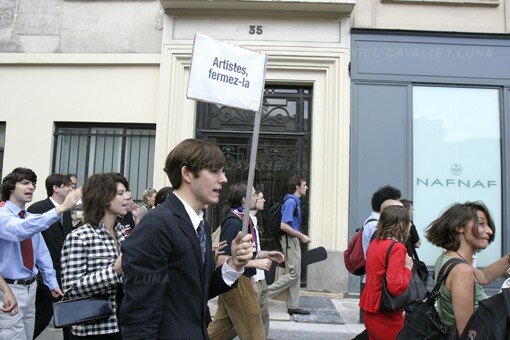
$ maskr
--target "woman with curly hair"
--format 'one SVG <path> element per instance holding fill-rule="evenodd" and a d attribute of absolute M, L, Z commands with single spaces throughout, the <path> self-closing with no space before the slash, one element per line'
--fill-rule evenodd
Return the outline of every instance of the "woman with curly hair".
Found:
<path fill-rule="evenodd" d="M 143 193 L 142 200 L 142 205 L 140 206 L 139 215 L 139 220 L 141 220 L 143 216 L 149 212 L 155 205 L 155 200 L 157 192 L 157 190 L 156 189 L 148 188 L 150 189 L 146 189 Z"/>

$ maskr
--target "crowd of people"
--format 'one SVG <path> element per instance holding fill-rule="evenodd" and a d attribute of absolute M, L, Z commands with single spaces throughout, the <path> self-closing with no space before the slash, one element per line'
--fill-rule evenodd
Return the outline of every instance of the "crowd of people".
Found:
<path fill-rule="evenodd" d="M 416 228 L 412 220 L 413 202 L 408 200 L 400 200 L 401 191 L 391 186 L 383 186 L 372 195 L 372 212 L 365 222 L 363 233 L 363 246 L 366 262 L 366 272 L 362 280 L 360 303 L 360 321 L 365 323 L 366 331 L 359 335 L 358 339 L 366 338 L 377 340 L 395 340 L 404 326 L 405 314 L 413 312 L 412 305 L 394 310 L 381 310 L 382 289 L 386 289 L 391 296 L 399 296 L 408 289 L 416 262 L 413 257 L 422 242 L 412 228 Z M 435 263 L 434 271 L 437 275 L 450 259 L 460 259 L 462 263 L 454 267 L 439 288 L 439 296 L 436 306 L 440 320 L 444 325 L 455 327 L 456 334 L 460 336 L 478 306 L 479 301 L 488 298 L 482 286 L 490 283 L 508 273 L 510 266 L 510 253 L 481 270 L 477 268 L 474 260 L 477 253 L 487 248 L 494 239 L 495 225 L 489 209 L 481 202 L 454 203 L 449 207 L 425 229 L 425 236 L 429 242 L 444 250 Z M 381 285 L 385 276 L 386 288 Z M 389 255 L 387 265 L 385 259 Z"/>
<path fill-rule="evenodd" d="M 149 189 L 144 191 L 141 206 L 134 204 L 128 181 L 119 173 L 94 174 L 85 180 L 81 188 L 77 187 L 78 179 L 76 175 L 51 174 L 44 182 L 48 198 L 31 204 L 37 182 L 37 175 L 29 168 L 16 168 L 4 178 L 1 185 L 0 232 L 0 298 L 2 302 L 0 317 L 0 339 L 33 339 L 43 332 L 53 316 L 52 304 L 62 299 L 71 300 L 101 296 L 107 297 L 113 315 L 93 322 L 78 323 L 63 327 L 63 339 L 139 339 L 143 338 L 220 339 L 237 334 L 244 339 L 265 339 L 269 329 L 268 297 L 272 288 L 266 284 L 264 272 L 275 262 L 281 263 L 285 257 L 281 251 L 265 251 L 260 248 L 260 234 L 256 214 L 263 209 L 265 200 L 262 192 L 251 188 L 251 205 L 245 205 L 246 184 L 238 183 L 231 186 L 219 244 L 212 245 L 211 228 L 204 218 L 204 210 L 209 205 L 219 203 L 220 192 L 227 180 L 224 169 L 225 157 L 216 144 L 189 138 L 176 146 L 167 156 L 164 169 L 172 185 L 159 190 Z M 291 182 L 292 207 L 283 206 L 282 229 L 290 227 L 289 237 L 298 236 L 304 243 L 310 240 L 301 231 L 301 211 L 299 198 L 306 193 L 306 180 L 294 176 Z M 219 306 L 212 323 L 207 306 L 208 300 L 220 294 Z M 299 269 L 292 269 L 290 278 L 284 279 L 287 286 L 299 284 Z M 245 209 L 250 215 L 249 232 L 244 236 L 241 230 Z M 289 314 L 308 311 L 298 309 L 294 295 L 289 303 Z M 292 265 L 301 268 L 295 259 Z M 77 205 L 82 214 L 78 219 Z"/>
<path fill-rule="evenodd" d="M 0 187 L 0 299 L 2 303 L 0 315 L 0 339 L 33 339 L 43 332 L 53 316 L 52 304 L 63 298 L 69 300 L 103 296 L 108 299 L 113 314 L 100 320 L 63 327 L 63 339 L 135 339 L 158 338 L 193 339 L 231 339 L 237 334 L 241 339 L 266 339 L 269 331 L 268 301 L 287 289 L 287 311 L 289 315 L 311 313 L 299 306 L 301 263 L 300 242 L 309 244 L 310 238 L 302 232 L 301 201 L 308 189 L 306 180 L 298 175 L 289 179 L 288 193 L 281 204 L 280 238 L 281 252 L 261 250 L 257 213 L 265 208 L 264 193 L 241 183 L 231 184 L 223 219 L 217 233 L 219 242 L 213 244 L 210 225 L 204 219 L 204 211 L 209 205 L 218 204 L 222 187 L 227 183 L 224 155 L 217 146 L 207 141 L 187 139 L 176 146 L 167 156 L 164 168 L 172 187 L 144 190 L 141 207 L 135 204 L 126 178 L 118 173 L 93 174 L 78 188 L 76 175 L 51 174 L 45 181 L 46 199 L 31 204 L 37 182 L 37 175 L 29 168 L 16 168 L 4 178 Z M 403 326 L 405 313 L 412 313 L 412 307 L 381 311 L 382 278 L 386 276 L 386 288 L 392 296 L 398 296 L 407 289 L 418 260 L 416 250 L 421 242 L 412 220 L 413 201 L 401 200 L 401 191 L 391 186 L 383 186 L 374 193 L 371 200 L 372 212 L 363 225 L 362 246 L 366 262 L 366 273 L 361 281 L 360 315 L 370 339 L 395 339 Z M 437 309 L 442 322 L 447 325 L 454 325 L 460 335 L 480 301 L 487 297 L 482 287 L 506 273 L 510 266 L 510 254 L 480 270 L 473 263 L 474 255 L 487 247 L 494 239 L 495 225 L 489 210 L 482 202 L 454 203 L 426 228 L 425 236 L 429 242 L 444 250 L 435 265 L 436 273 L 449 259 L 460 259 L 464 263 L 455 266 L 441 287 Z M 264 273 L 274 263 L 285 261 L 286 272 L 268 287 Z M 206 302 L 219 295 L 216 313 L 212 319 Z M 242 234 L 244 214 L 249 214 L 248 233 Z M 78 205 L 84 214 L 79 220 L 75 212 Z"/>

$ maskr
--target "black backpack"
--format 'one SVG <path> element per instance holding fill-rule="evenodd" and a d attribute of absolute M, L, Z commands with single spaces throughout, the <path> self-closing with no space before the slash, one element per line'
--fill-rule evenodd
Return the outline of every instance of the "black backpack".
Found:
<path fill-rule="evenodd" d="M 479 306 L 469 320 L 460 338 L 463 340 L 483 340 L 487 339 L 494 340 L 503 340 L 510 339 L 508 332 L 510 319 L 510 288 L 501 290 L 503 291 L 485 300 L 479 301 Z"/>
<path fill-rule="evenodd" d="M 267 216 L 266 222 L 266 226 L 265 231 L 269 231 L 270 235 L 276 236 L 280 236 L 284 233 L 280 228 L 281 224 L 282 214 L 281 210 L 284 203 L 292 197 L 289 196 L 271 207 Z M 297 210 L 297 205 L 296 208 Z"/>

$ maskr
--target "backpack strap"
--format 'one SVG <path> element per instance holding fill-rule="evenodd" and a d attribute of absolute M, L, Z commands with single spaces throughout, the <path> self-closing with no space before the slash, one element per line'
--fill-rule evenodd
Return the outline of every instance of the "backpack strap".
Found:
<path fill-rule="evenodd" d="M 378 221 L 378 220 L 374 218 L 370 218 L 372 219 L 367 220 L 363 226 L 363 230 L 364 228 L 364 226 L 369 223 L 374 221 Z M 371 242 L 375 239 L 375 235 L 377 230 L 374 230 L 374 232 L 372 234 L 370 241 Z"/>
<path fill-rule="evenodd" d="M 369 223 L 371 222 L 378 221 L 377 219 L 373 218 L 366 220 L 362 227 L 356 229 L 355 232 L 356 232 L 364 228 L 364 226 L 365 226 Z"/>
<path fill-rule="evenodd" d="M 371 222 L 378 221 L 376 218 L 372 218 L 370 219 L 369 219 L 365 222 L 363 226 L 364 226 L 369 223 Z"/>
<path fill-rule="evenodd" d="M 286 201 L 292 198 L 293 200 L 292 196 L 286 196 L 288 197 L 284 198 L 283 202 L 281 203 L 280 210 L 280 214 L 281 212 L 281 211 Z M 300 204 L 296 201 L 295 200 L 296 205 L 293 212 L 293 216 L 295 215 L 297 210 L 298 210 L 298 204 Z"/>
<path fill-rule="evenodd" d="M 229 211 L 229 212 L 222 221 L 220 225 L 222 227 L 226 221 L 230 218 L 236 218 L 242 220 L 242 218 L 238 215 L 234 213 L 231 211 Z"/>
<path fill-rule="evenodd" d="M 231 210 L 230 210 L 226 217 L 222 221 L 220 226 L 223 227 L 224 224 L 228 219 L 233 218 L 240 220 L 242 223 L 243 221 L 243 217 L 236 213 Z M 248 231 L 253 234 L 254 233 L 253 228 L 254 230 L 253 222 L 251 218 L 249 218 L 248 221 Z"/>
<path fill-rule="evenodd" d="M 444 282 L 451 271 L 457 264 L 462 263 L 468 263 L 462 259 L 456 258 L 452 258 L 445 263 L 441 268 L 438 274 L 436 284 L 432 290 L 429 294 L 427 300 L 428 303 L 433 304 L 435 303 L 439 296 L 439 291 L 440 287 Z"/>

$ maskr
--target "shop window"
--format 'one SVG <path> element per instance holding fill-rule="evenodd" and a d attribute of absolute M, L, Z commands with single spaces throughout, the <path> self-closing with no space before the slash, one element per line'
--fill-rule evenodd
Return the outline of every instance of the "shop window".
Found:
<path fill-rule="evenodd" d="M 61 124 L 56 126 L 54 146 L 53 167 L 53 172 L 66 174 L 71 173 L 77 174 L 79 180 L 78 184 L 82 185 L 85 179 L 93 174 L 107 172 L 118 172 L 124 175 L 128 180 L 135 200 L 140 200 L 144 190 L 152 187 L 154 163 L 155 125 L 131 126 L 125 124 L 119 125 L 75 125 Z"/>
<path fill-rule="evenodd" d="M 442 250 L 427 242 L 423 236 L 425 228 L 451 204 L 458 202 L 481 200 L 487 205 L 494 218 L 497 232 L 495 241 L 490 245 L 490 251 L 479 253 L 476 265 L 486 266 L 501 256 L 501 207 L 502 202 L 500 111 L 500 95 L 498 89 L 482 88 L 464 88 L 415 86 L 413 90 L 413 194 L 415 211 L 414 222 L 421 234 L 422 244 L 419 253 L 429 265 L 433 264 Z"/>

